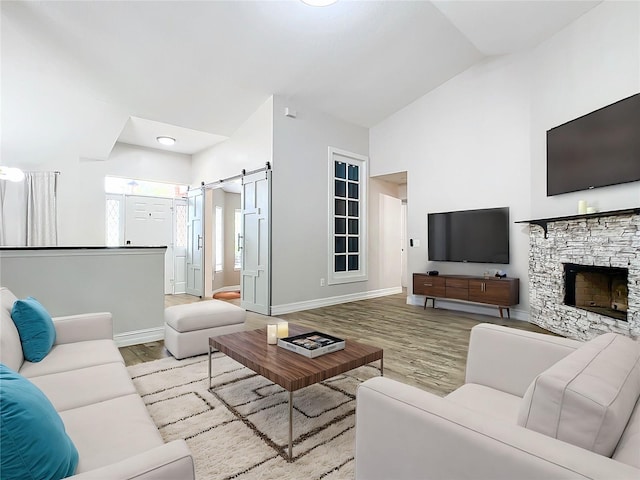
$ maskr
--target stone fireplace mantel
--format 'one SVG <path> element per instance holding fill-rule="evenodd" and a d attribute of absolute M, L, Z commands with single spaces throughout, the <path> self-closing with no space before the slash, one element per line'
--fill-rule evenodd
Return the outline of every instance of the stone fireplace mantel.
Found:
<path fill-rule="evenodd" d="M 631 209 L 626 209 L 603 212 L 598 212 L 587 214 L 578 214 L 567 216 L 552 217 L 546 218 L 527 220 L 517 221 L 514 223 L 528 223 L 542 227 L 544 232 L 545 238 L 547 238 L 548 230 L 548 224 L 553 222 L 562 221 L 596 218 L 609 216 L 626 215 L 640 214 L 640 208 L 635 208 Z"/>
<path fill-rule="evenodd" d="M 580 340 L 587 340 L 603 333 L 614 332 L 633 337 L 640 337 L 640 208 L 634 208 L 607 212 L 523 221 L 515 223 L 530 223 L 529 236 L 530 240 L 529 263 L 530 318 L 531 322 L 551 331 Z M 565 264 L 570 264 L 628 269 L 628 309 L 625 321 L 565 304 Z"/>

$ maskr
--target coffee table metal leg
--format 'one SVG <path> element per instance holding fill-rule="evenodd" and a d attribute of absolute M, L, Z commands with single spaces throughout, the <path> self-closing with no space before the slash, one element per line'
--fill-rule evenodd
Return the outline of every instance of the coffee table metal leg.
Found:
<path fill-rule="evenodd" d="M 380 368 L 381 376 L 384 376 L 383 361 L 383 357 L 381 357 L 380 362 Z"/>
<path fill-rule="evenodd" d="M 292 460 L 292 444 L 293 430 L 292 426 L 293 418 L 293 392 L 289 392 L 289 434 L 288 438 L 289 442 L 288 447 L 288 461 L 291 462 Z"/>
<path fill-rule="evenodd" d="M 208 351 L 208 369 L 209 385 L 209 389 L 213 388 L 212 387 L 212 375 L 211 371 L 212 353 L 212 348 L 213 347 L 209 346 Z"/>

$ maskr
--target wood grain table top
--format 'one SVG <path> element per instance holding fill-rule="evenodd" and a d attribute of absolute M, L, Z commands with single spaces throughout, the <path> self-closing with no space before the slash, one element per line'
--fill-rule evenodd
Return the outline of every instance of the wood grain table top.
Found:
<path fill-rule="evenodd" d="M 267 345 L 266 328 L 254 330 L 245 331 L 224 335 L 209 338 L 209 345 L 264 377 L 281 386 L 291 392 L 322 381 L 383 358 L 383 349 L 346 339 L 344 349 L 312 358 L 290 351 L 276 345 Z M 312 329 L 289 323 L 289 336 L 301 334 L 313 331 Z"/>

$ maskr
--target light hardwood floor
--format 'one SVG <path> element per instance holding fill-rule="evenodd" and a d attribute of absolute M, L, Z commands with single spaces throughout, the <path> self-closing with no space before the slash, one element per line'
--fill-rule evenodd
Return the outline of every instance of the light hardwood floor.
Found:
<path fill-rule="evenodd" d="M 471 314 L 449 310 L 426 308 L 406 304 L 406 293 L 303 311 L 279 316 L 279 318 L 338 336 L 378 346 L 384 349 L 384 375 L 440 395 L 447 394 L 463 384 L 470 329 L 478 323 L 487 322 L 535 332 L 550 333 L 537 326 L 524 321 L 501 319 L 497 316 L 490 316 Z M 120 348 L 127 365 L 134 364 L 169 356 L 161 341 Z M 272 318 L 248 312 L 247 323 L 250 327 L 261 328 Z M 184 294 L 167 297 L 166 306 L 200 300 Z M 231 303 L 240 303 L 237 299 Z"/>

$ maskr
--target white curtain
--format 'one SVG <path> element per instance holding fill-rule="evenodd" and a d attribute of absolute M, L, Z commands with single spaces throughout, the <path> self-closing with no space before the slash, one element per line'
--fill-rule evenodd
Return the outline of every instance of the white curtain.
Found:
<path fill-rule="evenodd" d="M 0 246 L 6 245 L 5 226 L 5 220 L 4 207 L 6 192 L 6 186 L 7 180 L 0 180 Z"/>
<path fill-rule="evenodd" d="M 5 246 L 26 246 L 26 181 L 16 182 L 12 182 L 5 180 L 0 180 L 0 245 Z"/>
<path fill-rule="evenodd" d="M 26 203 L 27 208 L 26 223 L 26 240 L 27 246 L 57 246 L 57 174 L 54 172 L 27 172 L 25 180 L 27 188 Z"/>

